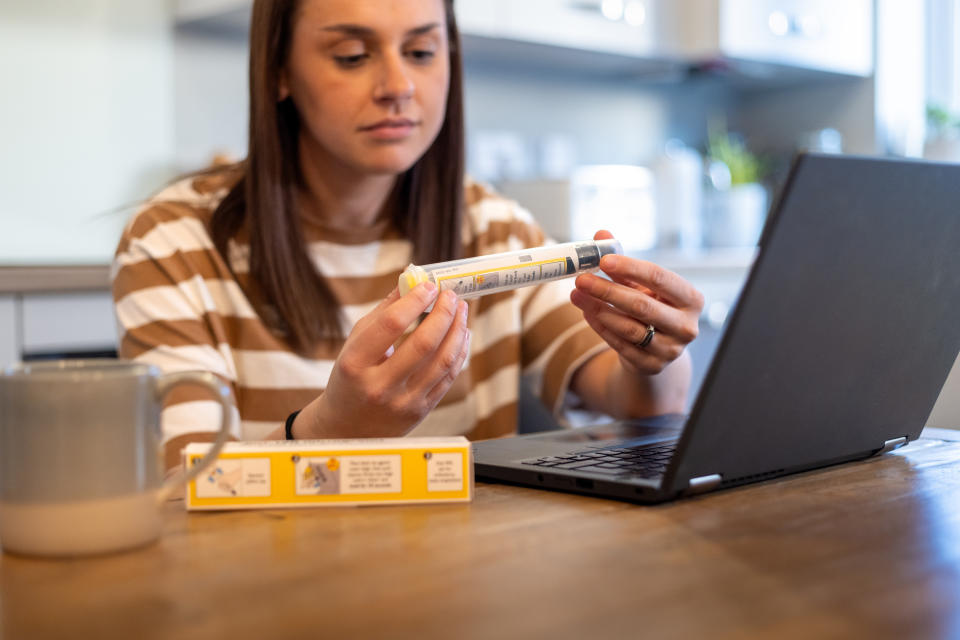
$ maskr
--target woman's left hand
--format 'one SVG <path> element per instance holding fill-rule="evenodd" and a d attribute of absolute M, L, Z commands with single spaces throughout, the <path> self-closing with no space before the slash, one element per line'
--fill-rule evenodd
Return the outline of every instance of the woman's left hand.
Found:
<path fill-rule="evenodd" d="M 653 263 L 621 255 L 608 255 L 601 258 L 600 267 L 613 281 L 591 274 L 582 274 L 576 278 L 576 288 L 571 294 L 571 302 L 583 311 L 586 321 L 618 354 L 627 371 L 649 375 L 657 374 L 682 355 L 684 348 L 698 336 L 698 320 L 704 304 L 703 295 L 685 279 Z M 595 240 L 614 238 L 608 231 L 600 231 L 593 236 Z"/>

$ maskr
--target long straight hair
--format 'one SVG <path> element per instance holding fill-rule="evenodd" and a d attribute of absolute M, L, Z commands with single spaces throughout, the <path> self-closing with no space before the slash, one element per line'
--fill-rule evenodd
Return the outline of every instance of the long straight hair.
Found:
<path fill-rule="evenodd" d="M 211 220 L 211 235 L 217 249 L 230 265 L 228 242 L 246 227 L 250 245 L 250 284 L 262 301 L 258 313 L 263 321 L 285 334 L 288 344 L 301 353 L 309 352 L 321 339 L 342 338 L 339 306 L 329 285 L 311 258 L 295 198 L 300 172 L 297 150 L 301 122 L 291 98 L 278 102 L 280 76 L 289 56 L 295 16 L 301 0 L 254 0 L 251 21 L 249 72 L 249 147 L 241 178 L 216 209 Z M 451 0 L 444 0 L 449 44 L 450 77 L 444 122 L 434 142 L 411 168 L 399 176 L 390 198 L 395 228 L 412 243 L 415 262 L 426 263 L 454 259 L 461 253 L 461 222 L 464 194 L 464 143 L 463 80 L 460 41 Z"/>

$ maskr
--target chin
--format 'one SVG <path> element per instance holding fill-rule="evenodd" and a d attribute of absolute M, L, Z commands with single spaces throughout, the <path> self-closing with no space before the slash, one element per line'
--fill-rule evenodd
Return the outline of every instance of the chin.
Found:
<path fill-rule="evenodd" d="M 425 151 L 418 154 L 409 153 L 383 154 L 373 158 L 369 158 L 363 164 L 366 170 L 372 173 L 381 174 L 399 175 L 410 169 L 423 155 Z"/>

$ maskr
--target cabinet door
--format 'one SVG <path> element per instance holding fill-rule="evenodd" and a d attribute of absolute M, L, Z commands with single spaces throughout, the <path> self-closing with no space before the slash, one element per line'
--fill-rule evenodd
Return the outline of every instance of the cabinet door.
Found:
<path fill-rule="evenodd" d="M 720 48 L 723 55 L 731 58 L 762 62 L 768 62 L 862 76 L 871 75 L 873 68 L 873 0 L 722 0 L 720 7 Z"/>
<path fill-rule="evenodd" d="M 650 56 L 654 50 L 655 3 L 645 0 L 624 0 L 612 3 L 620 8 L 618 20 L 605 17 L 601 10 L 601 1 L 590 2 L 581 0 L 524 0 L 509 3 L 502 30 L 502 37 L 569 48 L 632 56 Z"/>
<path fill-rule="evenodd" d="M 34 353 L 112 350 L 116 343 L 116 327 L 110 291 L 52 294 L 28 294 L 23 296 L 22 303 L 23 343 L 22 347 L 24 354 Z"/>

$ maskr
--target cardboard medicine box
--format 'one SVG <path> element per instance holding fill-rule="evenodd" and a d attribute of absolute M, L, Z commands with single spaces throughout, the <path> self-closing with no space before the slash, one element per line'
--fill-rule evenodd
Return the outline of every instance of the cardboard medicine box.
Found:
<path fill-rule="evenodd" d="M 227 443 L 216 461 L 186 487 L 186 506 L 188 510 L 221 510 L 294 507 L 469 502 L 472 498 L 474 481 L 471 445 L 465 437 L 457 436 L 335 440 L 251 441 Z M 209 443 L 192 443 L 183 449 L 184 464 L 195 465 L 210 448 Z"/>

